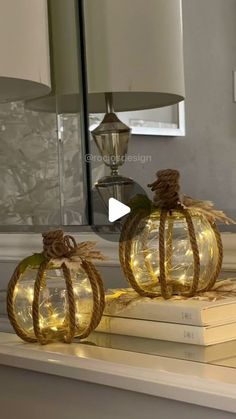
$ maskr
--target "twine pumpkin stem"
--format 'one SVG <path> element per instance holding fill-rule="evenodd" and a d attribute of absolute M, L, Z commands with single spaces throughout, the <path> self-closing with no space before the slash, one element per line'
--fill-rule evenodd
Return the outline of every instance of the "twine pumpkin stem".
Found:
<path fill-rule="evenodd" d="M 155 192 L 153 201 L 155 206 L 161 209 L 173 210 L 175 208 L 180 204 L 180 200 L 179 191 L 180 190 L 179 181 L 180 175 L 177 170 L 166 169 L 168 170 L 161 170 L 157 172 L 157 180 L 147 186 L 151 188 L 151 190 Z"/>

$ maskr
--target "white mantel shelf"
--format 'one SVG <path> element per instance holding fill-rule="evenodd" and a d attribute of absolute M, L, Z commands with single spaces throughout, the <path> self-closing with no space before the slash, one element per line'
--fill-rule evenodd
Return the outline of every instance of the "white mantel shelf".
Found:
<path fill-rule="evenodd" d="M 26 344 L 13 334 L 0 333 L 0 364 L 7 366 L 93 383 L 165 398 L 230 412 L 236 413 L 236 370 L 234 369 L 193 362 L 128 352 L 112 349 L 95 347 L 76 343 L 69 345 L 56 343 L 45 346 L 34 344 Z"/>

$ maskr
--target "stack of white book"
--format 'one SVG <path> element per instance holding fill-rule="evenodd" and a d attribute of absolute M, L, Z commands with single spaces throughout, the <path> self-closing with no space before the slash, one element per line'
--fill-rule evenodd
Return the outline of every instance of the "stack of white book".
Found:
<path fill-rule="evenodd" d="M 141 298 L 133 297 L 130 302 L 130 295 L 128 290 L 126 297 L 125 293 L 118 298 L 115 297 L 119 290 L 112 290 L 114 294 L 114 299 L 111 304 L 112 295 L 108 300 L 104 315 L 96 331 L 120 335 L 124 335 L 145 338 L 207 346 L 230 341 L 236 339 L 236 297 L 223 296 L 213 301 L 194 299 L 176 299 L 164 300 L 160 298 L 154 299 Z"/>

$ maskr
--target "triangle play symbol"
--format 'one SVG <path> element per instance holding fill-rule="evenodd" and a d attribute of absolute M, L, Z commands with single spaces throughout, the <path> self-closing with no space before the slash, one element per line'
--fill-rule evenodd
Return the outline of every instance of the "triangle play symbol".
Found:
<path fill-rule="evenodd" d="M 126 215 L 131 211 L 130 207 L 117 200 L 114 198 L 110 198 L 109 201 L 108 216 L 109 222 L 113 222 L 121 218 Z"/>

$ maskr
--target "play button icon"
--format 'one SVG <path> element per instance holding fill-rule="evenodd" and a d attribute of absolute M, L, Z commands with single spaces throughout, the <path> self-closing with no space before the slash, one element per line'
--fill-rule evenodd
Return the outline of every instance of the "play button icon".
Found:
<path fill-rule="evenodd" d="M 136 182 L 122 183 L 122 177 L 117 175 L 117 183 L 111 176 L 110 183 L 99 184 L 99 187 L 95 185 L 92 190 L 91 199 L 88 203 L 87 212 L 91 217 L 91 228 L 93 232 L 105 240 L 119 243 L 122 229 L 126 222 L 128 217 L 132 214 L 135 215 L 137 208 L 136 202 L 138 196 L 142 196 L 147 197 L 145 190 Z M 137 234 L 131 232 L 129 237 L 133 237 Z M 140 234 L 141 226 L 138 230 L 138 234 Z"/>
<path fill-rule="evenodd" d="M 114 222 L 119 219 L 130 213 L 131 209 L 130 207 L 126 205 L 114 198 L 109 198 L 108 212 L 108 216 L 109 222 Z"/>

